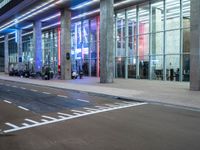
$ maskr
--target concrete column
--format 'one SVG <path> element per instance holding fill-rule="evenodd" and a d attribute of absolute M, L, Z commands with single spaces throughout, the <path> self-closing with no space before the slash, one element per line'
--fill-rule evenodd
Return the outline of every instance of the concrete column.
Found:
<path fill-rule="evenodd" d="M 17 56 L 18 66 L 18 70 L 23 70 L 22 57 L 23 54 L 22 49 L 22 30 L 20 29 L 18 29 L 15 36 L 16 36 L 17 47 L 17 51 L 18 55 Z"/>
<path fill-rule="evenodd" d="M 8 43 L 8 35 L 5 35 L 4 40 L 4 69 L 5 73 L 9 73 L 9 56 Z"/>
<path fill-rule="evenodd" d="M 70 80 L 71 78 L 71 46 L 71 37 L 70 33 L 71 25 L 71 12 L 69 10 L 65 9 L 64 9 L 62 10 L 61 11 L 61 79 L 64 80 Z"/>
<path fill-rule="evenodd" d="M 42 34 L 41 25 L 41 21 L 36 21 L 35 23 L 34 21 L 33 32 L 33 43 L 34 55 L 35 53 L 34 58 L 35 58 L 34 69 L 35 72 L 41 71 L 42 67 Z"/>
<path fill-rule="evenodd" d="M 200 10 L 200 1 L 198 0 L 191 0 L 191 27 L 190 40 L 191 44 L 190 45 L 190 89 L 195 91 L 199 91 L 200 89 L 200 16 L 199 18 Z"/>
<path fill-rule="evenodd" d="M 114 46 L 113 31 L 113 19 L 114 11 L 113 4 L 113 0 L 101 0 L 100 3 L 100 83 L 111 83 L 113 82 L 114 74 L 113 70 L 114 66 L 113 61 L 113 50 Z"/>

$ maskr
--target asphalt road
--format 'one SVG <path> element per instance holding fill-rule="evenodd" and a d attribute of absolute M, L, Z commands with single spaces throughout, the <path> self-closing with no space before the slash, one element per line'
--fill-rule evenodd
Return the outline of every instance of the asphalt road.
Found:
<path fill-rule="evenodd" d="M 200 111 L 190 110 L 175 107 L 150 104 L 139 102 L 120 100 L 110 97 L 65 90 L 38 86 L 5 81 L 0 80 L 0 150 L 200 150 Z"/>

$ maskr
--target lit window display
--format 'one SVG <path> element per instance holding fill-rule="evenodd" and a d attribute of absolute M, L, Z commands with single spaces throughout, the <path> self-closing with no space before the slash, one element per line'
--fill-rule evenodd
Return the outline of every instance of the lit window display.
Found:
<path fill-rule="evenodd" d="M 26 69 L 33 69 L 34 65 L 33 66 L 34 58 L 33 43 L 33 35 L 31 34 L 29 35 L 23 36 L 22 39 L 22 60 L 26 67 Z"/>
<path fill-rule="evenodd" d="M 190 0 L 151 0 L 150 2 L 137 5 L 126 8 L 117 11 L 114 16 L 115 28 L 114 41 L 115 39 L 115 57 L 113 61 L 115 61 L 115 78 L 128 78 L 151 79 L 158 80 L 181 81 L 189 81 L 190 67 L 190 20 Z M 99 76 L 99 66 L 100 58 L 99 54 L 100 48 L 99 44 L 100 40 L 99 36 L 100 28 L 100 17 L 96 15 L 96 17 L 71 23 L 71 55 L 72 71 L 82 72 L 87 76 Z M 53 69 L 55 73 L 58 72 L 60 64 L 60 27 L 43 31 L 42 36 L 43 65 L 48 65 Z M 23 36 L 23 62 L 28 63 L 34 61 L 34 51 L 32 46 L 33 42 L 32 35 Z M 13 40 L 9 40 L 9 63 L 17 63 L 17 46 L 14 38 Z"/>
<path fill-rule="evenodd" d="M 43 32 L 42 35 L 42 52 L 43 52 L 42 56 L 43 64 L 43 68 L 48 66 L 49 67 L 50 67 L 52 72 L 57 73 L 58 71 L 58 64 L 59 66 L 58 61 L 58 29 L 54 28 Z"/>
<path fill-rule="evenodd" d="M 188 81 L 190 69 L 189 68 L 190 44 L 190 0 L 152 0 L 151 2 L 138 5 L 134 7 L 127 8 L 116 13 L 116 28 L 117 36 L 115 37 L 116 43 L 116 77 L 129 78 L 153 79 L 158 80 L 181 81 Z M 128 40 L 125 38 L 128 37 Z"/>
<path fill-rule="evenodd" d="M 99 35 L 99 30 L 97 30 L 98 26 L 99 26 L 98 19 L 100 17 L 96 17 L 96 18 L 88 20 L 81 21 L 73 23 L 71 27 L 71 46 L 72 66 L 72 70 L 75 71 L 79 72 L 82 70 L 85 76 L 97 76 L 98 65 L 97 65 L 99 62 L 98 57 L 100 56 L 96 53 L 98 53 L 99 45 L 98 37 Z"/>
<path fill-rule="evenodd" d="M 13 64 L 16 65 L 18 61 L 17 60 L 17 42 L 16 44 L 15 39 L 11 39 L 11 41 L 10 39 L 8 43 L 9 55 L 9 65 Z"/>

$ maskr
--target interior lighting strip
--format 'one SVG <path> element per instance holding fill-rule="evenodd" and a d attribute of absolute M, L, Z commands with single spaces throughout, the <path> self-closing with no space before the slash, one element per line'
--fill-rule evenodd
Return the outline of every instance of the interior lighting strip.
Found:
<path fill-rule="evenodd" d="M 70 8 L 72 10 L 76 10 L 84 7 L 89 6 L 95 3 L 100 2 L 100 0 L 93 0 L 91 1 L 90 1 L 82 3 Z"/>
<path fill-rule="evenodd" d="M 26 13 L 11 21 L 7 23 L 2 26 L 1 25 L 0 31 L 2 31 L 18 23 L 24 21 L 22 20 L 26 20 L 26 19 L 38 14 L 48 9 L 53 7 L 58 4 L 63 2 L 67 0 L 60 0 L 56 1 L 58 0 L 54 1 L 56 0 L 52 0 L 50 1 L 49 1 L 37 7 Z M 44 6 L 49 5 L 46 7 Z M 36 11 L 37 10 L 39 11 Z"/>

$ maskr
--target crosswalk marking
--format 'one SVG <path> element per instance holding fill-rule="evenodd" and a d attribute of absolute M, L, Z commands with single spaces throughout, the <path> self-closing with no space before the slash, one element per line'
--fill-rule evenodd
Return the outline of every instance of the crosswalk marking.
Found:
<path fill-rule="evenodd" d="M 99 109 L 107 109 L 109 107 L 101 106 L 94 106 L 97 107 Z"/>
<path fill-rule="evenodd" d="M 47 122 L 49 121 L 45 119 L 41 119 L 42 122 Z"/>
<path fill-rule="evenodd" d="M 23 119 L 26 121 L 36 124 L 40 123 L 39 122 L 29 119 Z"/>
<path fill-rule="evenodd" d="M 17 131 L 26 129 L 40 126 L 54 123 L 62 121 L 64 121 L 68 120 L 82 117 L 87 116 L 94 114 L 102 113 L 103 112 L 107 112 L 115 110 L 137 106 L 144 105 L 148 103 L 134 102 L 132 104 L 130 103 L 126 105 L 124 105 L 124 103 L 120 105 L 112 105 L 112 107 L 104 107 L 107 105 L 100 107 L 101 106 L 96 106 L 97 109 L 92 108 L 84 107 L 85 111 L 75 110 L 74 109 L 70 111 L 75 112 L 72 114 L 70 114 L 58 112 L 57 115 L 58 115 L 56 118 L 48 116 L 40 116 L 47 119 L 42 119 L 39 121 L 38 122 L 30 119 L 24 119 L 24 120 L 29 122 L 33 124 L 23 123 L 22 122 L 21 126 L 18 126 L 8 122 L 4 124 L 12 128 L 7 130 L 1 131 L 4 133 L 9 133 Z M 100 108 L 104 108 L 105 109 L 100 109 Z"/>
<path fill-rule="evenodd" d="M 8 122 L 6 123 L 5 124 L 11 127 L 16 129 L 19 128 L 19 127 L 11 123 Z"/>
<path fill-rule="evenodd" d="M 89 111 L 97 111 L 99 109 L 89 108 L 85 107 L 83 108 Z"/>
<path fill-rule="evenodd" d="M 48 119 L 55 120 L 57 119 L 49 116 L 42 116 L 42 117 Z"/>
<path fill-rule="evenodd" d="M 66 117 L 62 116 L 57 116 L 62 119 L 66 119 Z"/>
<path fill-rule="evenodd" d="M 83 111 L 75 110 L 71 110 L 72 112 L 79 113 L 86 113 Z"/>
<path fill-rule="evenodd" d="M 30 125 L 26 123 L 22 123 L 23 126 L 28 126 Z"/>
<path fill-rule="evenodd" d="M 69 117 L 73 116 L 72 115 L 64 113 L 62 113 L 58 112 L 57 114 Z"/>

